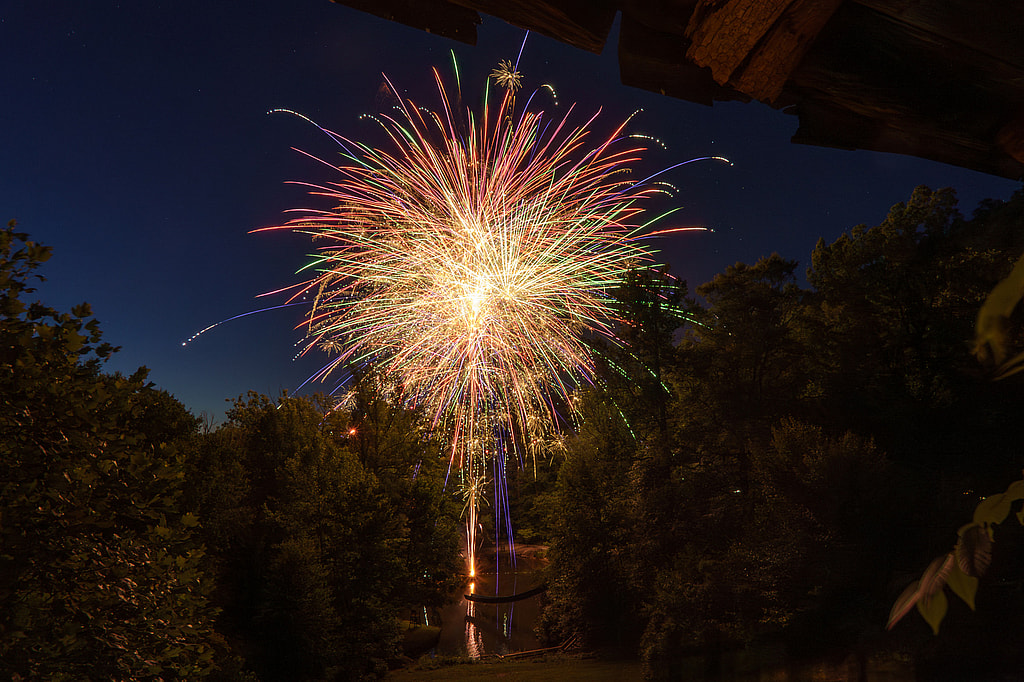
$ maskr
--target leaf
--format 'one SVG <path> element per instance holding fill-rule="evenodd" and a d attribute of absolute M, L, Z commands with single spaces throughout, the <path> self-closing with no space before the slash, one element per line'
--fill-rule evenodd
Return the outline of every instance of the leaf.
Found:
<path fill-rule="evenodd" d="M 969 576 L 961 570 L 958 564 L 954 564 L 947 579 L 947 584 L 954 593 L 958 596 L 973 610 L 975 610 L 975 597 L 978 587 L 979 581 L 977 577 Z"/>
<path fill-rule="evenodd" d="M 984 574 L 991 562 L 991 555 L 992 541 L 987 530 L 982 525 L 971 525 L 961 531 L 961 537 L 955 549 L 957 563 L 962 572 L 968 576 L 979 577 Z"/>
<path fill-rule="evenodd" d="M 1007 498 L 1005 494 L 996 494 L 988 497 L 981 501 L 976 508 L 974 513 L 973 520 L 974 524 L 999 524 L 1005 519 L 1009 512 L 1013 500 Z"/>
<path fill-rule="evenodd" d="M 1024 499 L 1024 480 L 1019 480 L 1010 484 L 1004 494 L 1011 502 Z"/>
<path fill-rule="evenodd" d="M 930 600 L 935 594 L 940 593 L 945 584 L 954 564 L 954 556 L 952 552 L 943 557 L 936 558 L 925 571 L 920 582 L 921 600 Z"/>
<path fill-rule="evenodd" d="M 185 526 L 190 528 L 196 526 L 198 523 L 198 517 L 190 512 L 186 512 L 182 517 L 182 524 Z"/>
<path fill-rule="evenodd" d="M 1024 255 L 1015 264 L 1009 275 L 995 287 L 987 297 L 978 314 L 976 322 L 975 354 L 982 358 L 990 354 L 997 364 L 1002 364 L 1007 355 L 1004 323 L 1024 295 Z"/>
<path fill-rule="evenodd" d="M 886 629 L 891 630 L 895 624 L 905 616 L 917 602 L 920 597 L 920 581 L 913 581 L 901 594 L 897 599 L 891 609 Z"/>
<path fill-rule="evenodd" d="M 973 522 L 977 524 L 981 523 L 998 524 L 1003 522 L 1008 514 L 1013 503 L 1024 498 L 1024 480 L 1012 482 L 1004 493 L 987 497 L 979 503 L 975 510 Z"/>
<path fill-rule="evenodd" d="M 993 378 L 996 380 L 1004 379 L 1020 371 L 1024 370 L 1024 352 L 1022 352 L 998 366 L 996 373 Z"/>
<path fill-rule="evenodd" d="M 920 599 L 917 603 L 917 607 L 922 616 L 925 620 L 932 628 L 935 635 L 939 633 L 939 627 L 948 609 L 948 601 L 944 592 L 940 590 L 933 595 L 930 599 Z"/>

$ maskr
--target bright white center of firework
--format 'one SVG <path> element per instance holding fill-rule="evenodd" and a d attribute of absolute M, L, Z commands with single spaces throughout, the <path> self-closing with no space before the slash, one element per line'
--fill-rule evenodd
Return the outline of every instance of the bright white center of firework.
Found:
<path fill-rule="evenodd" d="M 478 337 L 494 320 L 494 315 L 499 313 L 497 305 L 500 300 L 510 298 L 511 292 L 505 283 L 510 282 L 515 274 L 508 271 L 513 264 L 500 255 L 504 252 L 499 238 L 493 235 L 484 226 L 474 226 L 467 229 L 466 249 L 461 259 L 462 263 L 454 282 L 450 282 L 456 294 L 455 316 L 462 322 L 470 337 Z"/>
<path fill-rule="evenodd" d="M 482 286 L 477 288 L 468 295 L 468 303 L 467 319 L 469 328 L 476 328 L 480 325 L 481 317 L 481 310 L 487 297 L 487 293 Z"/>
<path fill-rule="evenodd" d="M 495 276 L 490 272 L 485 270 L 470 273 L 469 277 L 461 284 L 461 316 L 468 331 L 476 332 L 486 325 L 489 318 L 494 300 L 500 293 L 495 285 Z"/>

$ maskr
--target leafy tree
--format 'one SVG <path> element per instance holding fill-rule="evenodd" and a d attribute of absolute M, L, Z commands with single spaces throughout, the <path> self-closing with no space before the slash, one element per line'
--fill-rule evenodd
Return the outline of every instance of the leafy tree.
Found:
<path fill-rule="evenodd" d="M 876 227 L 858 226 L 829 246 L 820 241 L 813 253 L 807 280 L 817 289 L 809 336 L 822 340 L 814 346 L 815 375 L 820 386 L 821 407 L 838 427 L 870 431 L 895 460 L 935 469 L 959 465 L 965 451 L 985 451 L 991 462 L 1011 455 L 998 441 L 1006 439 L 1005 395 L 994 394 L 969 353 L 976 312 L 990 289 L 1007 273 L 1016 255 L 1003 245 L 1020 239 L 1019 229 L 1004 220 L 1014 207 L 999 208 L 991 203 L 968 222 L 959 214 L 953 190 L 918 187 L 908 201 L 894 206 L 884 221 Z M 981 428 L 972 434 L 957 425 L 965 420 Z M 984 447 L 975 441 L 979 435 L 989 441 Z M 1024 196 L 1014 200 L 1024 206 Z"/>
<path fill-rule="evenodd" d="M 802 420 L 820 416 L 812 356 L 819 339 L 808 333 L 808 307 L 812 294 L 794 281 L 797 263 L 774 254 L 751 265 L 738 263 L 697 289 L 705 304 L 690 303 L 692 320 L 678 348 L 672 375 L 674 397 L 669 406 L 673 455 L 671 467 L 662 477 L 660 513 L 640 516 L 633 536 L 663 539 L 637 548 L 652 578 L 643 590 L 645 627 L 640 648 L 651 676 L 672 680 L 679 673 L 682 656 L 702 650 L 708 658 L 708 677 L 716 676 L 722 650 L 808 621 L 826 608 L 841 612 L 858 590 L 879 588 L 860 556 L 885 536 L 876 508 L 856 500 L 881 499 L 886 459 L 868 442 L 848 433 L 837 438 Z M 849 500 L 842 510 L 829 502 Z M 868 617 L 858 613 L 856 623 Z"/>
<path fill-rule="evenodd" d="M 678 324 L 681 300 L 685 297 L 685 284 L 675 283 L 662 271 L 636 271 L 617 294 L 622 320 L 618 335 L 624 345 L 600 349 L 600 386 L 580 392 L 576 405 L 580 427 L 577 434 L 567 440 L 567 460 L 561 465 L 550 509 L 552 575 L 549 606 L 544 611 L 542 627 L 546 638 L 555 642 L 578 636 L 588 643 L 628 648 L 635 646 L 643 626 L 640 614 L 653 548 L 667 538 L 656 520 L 673 506 L 667 501 L 674 489 L 666 478 L 671 468 L 668 428 L 669 391 L 665 379 L 673 363 L 672 334 Z"/>
<path fill-rule="evenodd" d="M 891 609 L 887 629 L 891 628 L 915 606 L 937 635 L 948 608 L 948 601 L 944 590 L 947 586 L 973 610 L 980 577 L 984 576 L 991 562 L 996 527 L 1006 519 L 1018 501 L 1024 498 L 1024 479 L 1011 484 L 1005 492 L 983 498 L 974 510 L 972 522 L 961 527 L 957 532 L 958 540 L 953 550 L 946 555 L 933 560 L 920 579 L 907 587 Z M 997 285 L 987 297 L 978 314 L 974 350 L 981 361 L 994 361 L 997 371 L 996 378 L 1001 379 L 1016 373 L 1021 369 L 1022 352 L 1009 357 L 1013 344 L 1006 331 L 1014 312 L 1024 295 L 1024 256 L 1017 262 L 1007 277 Z M 1014 515 L 1024 525 L 1024 510 Z"/>
<path fill-rule="evenodd" d="M 509 515 L 514 525 L 516 544 L 536 544 L 549 545 L 553 535 L 550 524 L 551 518 L 557 514 L 556 501 L 554 492 L 560 468 L 565 459 L 564 438 L 556 435 L 544 446 L 547 456 L 523 462 L 521 466 L 509 466 L 506 470 L 510 510 Z"/>
<path fill-rule="evenodd" d="M 610 354 L 604 384 L 581 397 L 581 424 L 559 473 L 552 541 L 552 588 L 542 624 L 552 639 L 580 634 L 587 642 L 638 645 L 650 678 L 679 679 L 684 656 L 705 653 L 708 679 L 720 674 L 723 650 L 762 637 L 782 637 L 795 653 L 818 654 L 812 643 L 852 644 L 867 633 L 878 633 L 891 577 L 917 562 L 944 518 L 956 518 L 975 489 L 1018 469 L 1024 395 L 1013 381 L 993 383 L 971 355 L 972 350 L 1005 376 L 1020 368 L 1024 313 L 1011 311 L 1024 279 L 1011 276 L 1000 299 L 978 325 L 978 341 L 971 347 L 975 311 L 1024 246 L 1024 191 L 1008 202 L 986 202 L 967 220 L 958 212 L 953 191 L 919 188 L 877 227 L 858 226 L 831 244 L 818 242 L 808 274 L 811 290 L 796 284 L 796 262 L 774 254 L 751 265 L 738 263 L 696 290 L 703 302 L 688 302 L 689 322 L 674 353 L 665 327 L 646 321 L 659 313 L 646 283 L 625 289 L 623 335 L 632 353 Z M 947 562 L 940 561 L 898 604 L 904 609 L 939 597 Z M 980 531 L 968 529 L 968 543 L 986 557 Z M 654 389 L 667 377 L 671 392 Z M 935 506 L 936 497 L 954 502 Z"/>
<path fill-rule="evenodd" d="M 792 377 L 793 360 L 801 355 L 803 349 L 794 333 L 794 324 L 800 313 L 800 305 L 805 292 L 794 282 L 797 262 L 773 255 L 759 259 L 753 266 L 738 262 L 696 290 L 705 299 L 708 307 L 693 305 L 693 313 L 701 324 L 689 327 L 689 335 L 679 351 L 686 357 L 685 371 L 705 382 L 708 388 L 718 392 L 715 406 L 731 409 L 723 418 L 771 415 L 787 408 L 797 390 Z"/>
<path fill-rule="evenodd" d="M 337 409 L 325 398 L 283 397 L 276 403 L 254 393 L 236 402 L 225 425 L 207 437 L 195 459 L 190 479 L 202 513 L 219 581 L 225 635 L 265 680 L 352 680 L 379 677 L 397 654 L 397 617 L 404 611 L 438 605 L 446 599 L 456 574 L 457 538 L 452 497 L 443 493 L 443 472 L 437 450 L 423 435 L 412 415 L 377 396 L 367 382 L 354 395 L 351 404 Z"/>
<path fill-rule="evenodd" d="M 402 572 L 393 576 L 395 583 L 391 603 L 405 607 L 436 607 L 445 603 L 460 571 L 455 564 L 458 551 L 458 507 L 454 494 L 446 488 L 447 461 L 441 454 L 441 449 L 435 441 L 429 439 L 417 413 L 399 406 L 377 377 L 367 377 L 360 380 L 354 390 L 355 404 L 349 416 L 349 444 L 357 450 L 362 466 L 374 476 L 381 487 L 391 508 L 397 512 L 403 538 Z"/>
<path fill-rule="evenodd" d="M 580 433 L 568 442 L 569 455 L 560 468 L 549 523 L 552 530 L 549 603 L 544 610 L 540 627 L 543 638 L 554 643 L 577 638 L 592 646 L 617 646 L 629 648 L 635 644 L 638 628 L 638 596 L 632 575 L 629 548 L 632 542 L 628 493 L 629 470 L 636 453 L 636 443 L 619 409 L 594 389 L 583 396 L 579 405 Z"/>
<path fill-rule="evenodd" d="M 102 363 L 115 349 L 105 343 L 86 303 L 67 313 L 23 300 L 51 252 L 15 230 L 13 223 L 0 234 L 0 572 L 0 671 L 26 679 L 75 680 L 200 679 L 214 670 L 210 607 L 205 596 L 210 584 L 199 568 L 203 549 L 194 536 L 197 517 L 181 507 L 184 468 L 180 441 L 194 433 L 198 423 L 177 401 L 146 382 L 144 368 L 130 377 L 100 373 Z"/>
<path fill-rule="evenodd" d="M 794 282 L 797 263 L 773 253 L 751 265 L 737 263 L 696 289 L 706 304 L 690 303 L 690 314 L 694 323 L 687 326 L 678 350 L 671 381 L 677 397 L 672 417 L 675 438 L 694 461 L 710 466 L 715 460 L 716 477 L 731 472 L 722 483 L 730 489 L 745 488 L 749 470 L 748 440 L 753 436 L 764 442 L 777 418 L 798 411 L 808 381 L 802 370 L 807 350 L 802 333 L 803 301 L 808 294 Z"/>

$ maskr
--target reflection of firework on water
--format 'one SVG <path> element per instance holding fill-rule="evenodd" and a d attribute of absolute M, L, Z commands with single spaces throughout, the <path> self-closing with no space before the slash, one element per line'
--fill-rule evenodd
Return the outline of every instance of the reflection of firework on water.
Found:
<path fill-rule="evenodd" d="M 316 297 L 308 321 L 308 347 L 319 346 L 336 356 L 318 375 L 320 379 L 346 364 L 372 364 L 380 375 L 396 382 L 407 402 L 424 409 L 450 448 L 450 461 L 468 492 L 474 517 L 480 482 L 491 476 L 502 485 L 506 458 L 519 458 L 524 444 L 551 431 L 575 386 L 594 380 L 595 367 L 587 335 L 614 339 L 615 305 L 610 295 L 631 268 L 650 262 L 650 251 L 638 240 L 641 199 L 661 190 L 656 183 L 637 183 L 628 177 L 642 150 L 617 128 L 606 138 L 594 140 L 593 117 L 581 125 L 571 125 L 568 116 L 550 121 L 537 111 L 512 111 L 513 89 L 509 87 L 495 112 L 485 103 L 481 117 L 461 109 L 461 93 L 450 96 L 435 69 L 442 106 L 435 112 L 401 100 L 400 114 L 377 118 L 391 140 L 390 152 L 334 136 L 346 150 L 346 163 L 336 166 L 338 181 L 312 189 L 335 203 L 333 209 L 308 212 L 283 227 L 310 234 L 319 248 L 309 268 L 315 273 L 298 294 Z M 496 492 L 496 508 L 508 505 Z"/>

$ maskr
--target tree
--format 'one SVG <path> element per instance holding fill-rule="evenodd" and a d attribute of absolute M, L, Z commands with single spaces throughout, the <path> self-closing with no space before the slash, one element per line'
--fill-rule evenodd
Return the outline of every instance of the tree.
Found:
<path fill-rule="evenodd" d="M 1006 396 L 996 397 L 969 354 L 975 315 L 989 290 L 1007 273 L 1017 254 L 1005 246 L 1019 239 L 1020 229 L 1004 219 L 1014 206 L 998 207 L 990 202 L 968 222 L 957 209 L 955 193 L 949 189 L 933 190 L 919 186 L 907 202 L 895 205 L 882 223 L 874 227 L 858 226 L 829 245 L 819 240 L 807 276 L 816 290 L 814 307 L 809 308 L 810 338 L 820 339 L 811 358 L 820 388 L 822 409 L 838 427 L 870 431 L 894 459 L 932 468 L 955 466 L 965 450 L 978 450 L 976 442 L 963 440 L 964 430 L 954 426 L 962 420 L 998 427 L 982 431 L 996 434 L 1006 421 L 1001 406 Z M 985 449 L 993 454 L 1003 448 L 994 445 Z M 1015 201 L 1024 206 L 1024 196 Z"/>
<path fill-rule="evenodd" d="M 590 645 L 609 645 L 629 649 L 636 645 L 643 627 L 641 613 L 643 598 L 651 577 L 649 569 L 659 546 L 668 538 L 672 529 L 659 526 L 659 519 L 671 511 L 675 485 L 671 479 L 672 457 L 667 436 L 671 398 L 665 378 L 673 367 L 672 336 L 680 321 L 680 304 L 686 293 L 685 283 L 674 282 L 663 272 L 646 270 L 631 273 L 623 287 L 616 293 L 621 319 L 617 336 L 623 344 L 599 348 L 599 384 L 577 395 L 578 432 L 566 440 L 567 458 L 560 468 L 550 508 L 552 584 L 542 623 L 547 640 L 558 641 L 578 636 Z"/>
<path fill-rule="evenodd" d="M 794 272 L 798 263 L 773 254 L 750 265 L 738 262 L 696 290 L 705 299 L 707 307 L 691 303 L 691 313 L 697 324 L 690 325 L 679 351 L 677 386 L 685 400 L 697 405 L 719 424 L 759 419 L 765 425 L 791 409 L 802 388 L 802 378 L 796 371 L 804 350 L 796 331 L 806 292 L 796 284 Z M 699 388 L 703 394 L 696 393 L 692 388 Z"/>
<path fill-rule="evenodd" d="M 638 594 L 630 552 L 632 527 L 629 508 L 630 468 L 636 456 L 636 442 L 620 410 L 595 388 L 579 398 L 580 433 L 569 440 L 567 459 L 560 467 L 548 524 L 551 529 L 549 602 L 544 609 L 539 628 L 545 640 L 556 644 L 577 637 L 590 646 L 615 646 L 629 649 L 635 645 L 640 627 Z"/>
<path fill-rule="evenodd" d="M 546 627 L 560 635 L 581 634 L 590 641 L 637 644 L 653 679 L 678 679 L 684 656 L 705 653 L 709 679 L 719 673 L 722 651 L 761 637 L 779 638 L 806 654 L 809 642 L 854 643 L 866 633 L 879 633 L 890 581 L 905 565 L 915 566 L 942 519 L 960 513 L 973 492 L 1019 468 L 1021 390 L 1006 381 L 995 386 L 970 355 L 975 311 L 1024 246 L 1024 191 L 1008 203 L 987 202 L 967 221 L 958 213 L 953 191 L 920 188 L 876 227 L 858 226 L 831 244 L 819 241 L 808 274 L 811 290 L 796 284 L 796 262 L 774 254 L 751 265 L 738 263 L 696 290 L 704 301 L 688 303 L 689 322 L 675 351 L 655 334 L 639 334 L 636 353 L 616 358 L 602 387 L 582 397 L 580 432 L 571 439 L 555 493 L 562 517 L 554 524 L 551 605 L 544 613 Z M 996 318 L 977 352 L 989 353 L 1002 373 L 1022 365 L 1017 349 L 1024 330 L 1020 311 Z M 656 309 L 639 305 L 625 320 L 622 336 L 644 331 L 643 315 Z M 655 392 L 650 357 L 656 359 L 672 393 Z M 946 491 L 957 493 L 953 502 L 938 508 L 932 501 Z M 646 301 L 642 286 L 627 299 Z M 911 591 L 902 606 L 928 593 Z"/>
<path fill-rule="evenodd" d="M 209 584 L 199 567 L 203 549 L 193 534 L 198 518 L 182 508 L 183 457 L 180 443 L 197 429 L 197 422 L 177 401 L 146 382 L 144 368 L 130 377 L 100 373 L 101 364 L 115 349 L 102 341 L 99 326 L 85 303 L 66 313 L 23 300 L 51 252 L 15 230 L 13 223 L 0 234 L 0 546 L 0 670 L 13 677 L 59 680 L 200 679 L 214 670 L 212 615 L 206 596 Z"/>
<path fill-rule="evenodd" d="M 224 610 L 222 627 L 237 650 L 265 680 L 353 680 L 380 677 L 397 654 L 397 616 L 443 603 L 455 583 L 457 550 L 456 513 L 452 497 L 443 492 L 443 472 L 437 447 L 425 438 L 413 415 L 383 399 L 369 379 L 353 392 L 351 402 L 338 408 L 327 397 L 282 397 L 277 403 L 255 393 L 236 401 L 226 424 L 206 438 L 195 458 L 190 478 L 204 524 L 221 590 L 215 597 Z"/>

